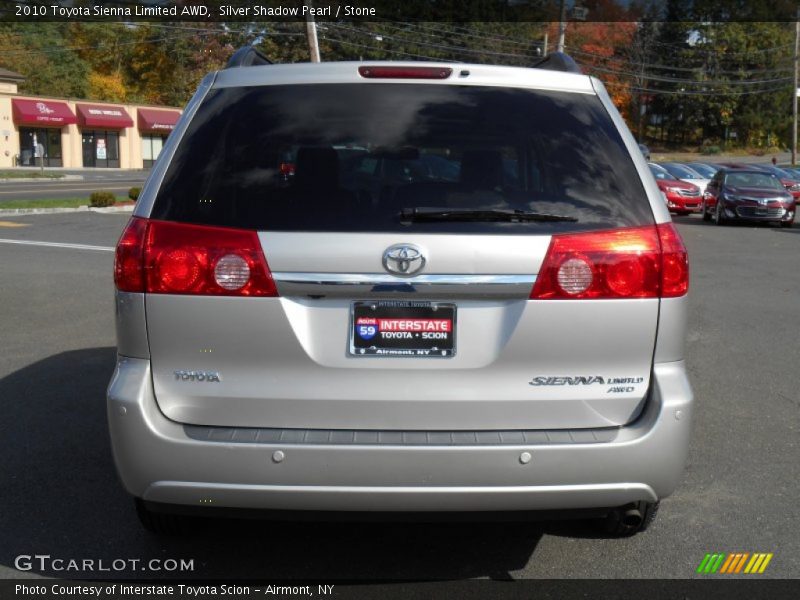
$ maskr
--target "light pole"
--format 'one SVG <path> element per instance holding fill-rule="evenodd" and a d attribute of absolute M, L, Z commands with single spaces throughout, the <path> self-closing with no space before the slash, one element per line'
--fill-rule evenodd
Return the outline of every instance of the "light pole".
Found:
<path fill-rule="evenodd" d="M 560 9 L 560 18 L 557 45 L 557 52 L 564 52 L 565 44 L 565 38 L 568 16 L 566 8 L 566 0 L 561 0 Z M 580 6 L 576 3 L 570 12 L 569 17 L 573 20 L 585 21 L 589 10 L 584 7 Z"/>
<path fill-rule="evenodd" d="M 320 56 L 316 25 L 312 11 L 308 11 L 306 18 L 306 30 L 311 62 L 320 63 Z M 311 6 L 311 0 L 306 0 L 305 5 Z"/>
<path fill-rule="evenodd" d="M 797 99 L 798 93 L 798 48 L 800 45 L 800 7 L 798 7 L 796 15 L 795 32 L 795 39 L 793 61 L 793 65 L 794 69 L 792 98 L 793 114 L 792 143 L 791 165 L 796 167 L 797 151 L 798 109 L 798 103 Z"/>
<path fill-rule="evenodd" d="M 564 52 L 565 41 L 566 23 L 566 0 L 561 0 L 560 9 L 560 18 L 558 36 L 557 43 L 557 47 L 556 51 L 562 53 Z"/>

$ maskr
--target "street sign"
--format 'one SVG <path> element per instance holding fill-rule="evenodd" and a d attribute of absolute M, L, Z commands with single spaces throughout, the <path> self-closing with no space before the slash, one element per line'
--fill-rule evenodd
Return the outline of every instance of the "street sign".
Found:
<path fill-rule="evenodd" d="M 587 8 L 582 6 L 574 6 L 570 12 L 570 18 L 573 20 L 585 21 L 589 12 Z"/>

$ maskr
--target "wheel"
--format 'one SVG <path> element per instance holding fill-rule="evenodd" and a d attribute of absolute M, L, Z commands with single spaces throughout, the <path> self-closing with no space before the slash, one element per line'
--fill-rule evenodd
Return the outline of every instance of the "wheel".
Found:
<path fill-rule="evenodd" d="M 716 225 L 721 226 L 725 224 L 724 210 L 722 207 L 722 202 L 718 201 L 716 205 L 714 216 L 714 222 Z"/>
<path fill-rule="evenodd" d="M 708 212 L 707 207 L 705 200 L 704 200 L 702 204 L 702 219 L 707 222 L 711 220 L 711 214 Z"/>
<path fill-rule="evenodd" d="M 135 507 L 137 515 L 143 527 L 152 533 L 159 535 L 174 536 L 184 535 L 191 530 L 192 520 L 188 517 L 181 515 L 157 512 L 150 510 L 141 499 L 135 497 Z"/>
<path fill-rule="evenodd" d="M 639 501 L 619 508 L 612 511 L 608 514 L 603 524 L 605 532 L 615 537 L 627 537 L 646 530 L 651 525 L 655 518 L 659 507 L 659 502 L 651 503 L 643 501 Z"/>
<path fill-rule="evenodd" d="M 794 222 L 793 220 L 791 221 L 784 221 L 780 222 L 780 226 L 783 228 L 789 228 L 793 227 Z"/>

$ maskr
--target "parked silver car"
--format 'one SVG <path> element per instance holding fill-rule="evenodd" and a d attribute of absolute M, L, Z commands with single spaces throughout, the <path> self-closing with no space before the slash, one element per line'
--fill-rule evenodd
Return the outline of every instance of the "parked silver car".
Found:
<path fill-rule="evenodd" d="M 701 197 L 711 179 L 705 177 L 696 170 L 690 167 L 686 164 L 673 162 L 664 162 L 658 164 L 664 169 L 679 180 L 695 185 L 699 188 Z"/>
<path fill-rule="evenodd" d="M 544 509 L 593 509 L 613 534 L 630 534 L 648 525 L 660 500 L 672 492 L 681 478 L 688 447 L 693 400 L 684 361 L 688 279 L 687 254 L 644 158 L 599 80 L 581 74 L 548 69 L 459 64 L 347 63 L 233 66 L 205 77 L 161 154 L 118 245 L 115 266 L 118 363 L 108 390 L 108 417 L 116 467 L 146 526 L 162 532 L 181 522 L 174 512 L 214 514 L 221 509 L 270 509 L 312 511 L 530 511 Z"/>

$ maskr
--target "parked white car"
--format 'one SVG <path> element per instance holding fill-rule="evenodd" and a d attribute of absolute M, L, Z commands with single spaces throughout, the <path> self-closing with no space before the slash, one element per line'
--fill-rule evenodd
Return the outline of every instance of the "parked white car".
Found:
<path fill-rule="evenodd" d="M 681 163 L 671 162 L 665 163 L 657 163 L 663 168 L 677 178 L 688 183 L 698 186 L 702 195 L 705 191 L 710 179 L 706 178 L 697 171 L 686 165 Z"/>

